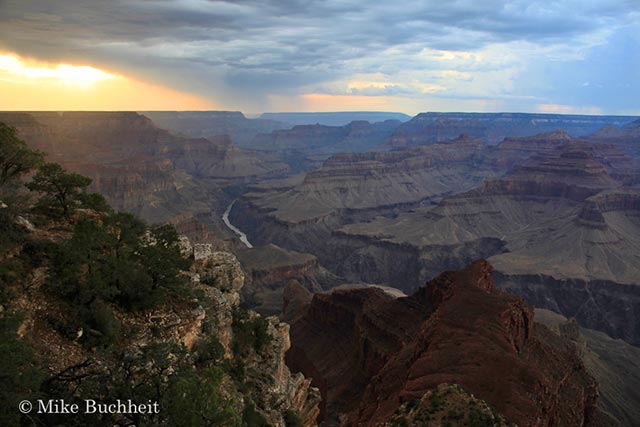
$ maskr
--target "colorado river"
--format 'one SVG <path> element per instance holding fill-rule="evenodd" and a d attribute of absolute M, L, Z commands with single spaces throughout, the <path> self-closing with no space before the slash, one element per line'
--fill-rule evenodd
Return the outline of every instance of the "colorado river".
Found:
<path fill-rule="evenodd" d="M 253 245 L 249 242 L 246 234 L 232 224 L 229 219 L 229 214 L 231 210 L 237 199 L 236 199 L 228 206 L 222 217 L 222 219 L 226 226 L 239 236 L 240 240 L 244 244 L 249 248 L 253 248 Z"/>

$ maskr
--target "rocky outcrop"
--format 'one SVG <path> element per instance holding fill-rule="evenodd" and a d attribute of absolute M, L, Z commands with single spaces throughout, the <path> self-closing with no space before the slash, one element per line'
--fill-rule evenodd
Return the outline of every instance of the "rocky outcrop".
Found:
<path fill-rule="evenodd" d="M 285 353 L 290 349 L 289 325 L 281 322 L 275 317 L 267 318 L 267 326 L 266 333 L 268 338 L 266 347 L 247 356 L 242 356 L 234 353 L 232 344 L 234 337 L 234 314 L 240 303 L 240 290 L 244 285 L 244 275 L 240 264 L 233 254 L 226 252 L 210 252 L 195 262 L 193 269 L 192 283 L 199 287 L 213 303 L 213 310 L 209 314 L 212 318 L 227 358 L 234 359 L 245 357 L 244 366 L 248 377 L 244 381 L 252 384 L 252 394 L 258 411 L 262 413 L 271 426 L 286 427 L 284 416 L 288 411 L 293 411 L 301 418 L 304 426 L 315 426 L 319 413 L 320 396 L 317 390 L 311 387 L 311 380 L 306 378 L 301 374 L 292 374 L 285 364 Z M 258 313 L 250 313 L 250 317 L 258 317 Z M 194 255 L 199 245 L 194 245 Z"/>
<path fill-rule="evenodd" d="M 309 254 L 286 250 L 273 244 L 268 245 L 251 248 L 245 248 L 235 251 L 246 274 L 246 283 L 242 291 L 244 300 L 255 310 L 264 315 L 273 315 L 280 314 L 282 310 L 283 292 L 284 286 L 293 279 L 312 292 L 316 292 L 331 288 L 341 283 L 340 279 L 320 265 L 317 257 Z"/>
<path fill-rule="evenodd" d="M 533 311 L 519 298 L 496 289 L 491 278 L 491 266 L 485 261 L 479 261 L 464 270 L 443 273 L 410 297 L 394 299 L 375 289 L 340 291 L 315 295 L 303 315 L 293 322 L 291 330 L 292 346 L 288 360 L 292 369 L 304 372 L 323 384 L 327 407 L 326 419 L 342 425 L 385 425 L 407 409 L 408 401 L 419 400 L 443 383 L 457 383 L 466 391 L 485 401 L 511 422 L 523 426 L 562 425 L 594 425 L 597 412 L 597 389 L 595 381 L 586 371 L 572 345 L 559 339 L 542 325 L 534 324 Z M 330 353 L 319 351 L 328 342 L 335 342 L 335 351 Z"/>
<path fill-rule="evenodd" d="M 125 332 L 112 351 L 101 351 L 81 345 L 78 340 L 83 334 L 100 333 L 92 330 L 74 330 L 72 336 L 64 332 L 65 312 L 69 307 L 50 295 L 43 286 L 47 276 L 46 267 L 32 271 L 29 289 L 22 289 L 9 308 L 23 313 L 24 319 L 19 331 L 21 337 L 28 339 L 53 375 L 51 381 L 60 381 L 61 372 L 74 378 L 74 388 L 80 393 L 89 393 L 83 387 L 85 379 L 105 378 L 103 386 L 109 387 L 119 369 L 129 369 L 138 376 L 148 375 L 165 386 L 171 375 L 179 369 L 187 369 L 196 373 L 205 355 L 218 352 L 217 346 L 221 346 L 221 359 L 212 363 L 222 377 L 220 382 L 207 383 L 209 392 L 218 394 L 223 401 L 214 404 L 239 415 L 238 424 L 249 404 L 272 427 L 286 427 L 292 413 L 307 427 L 316 426 L 319 413 L 320 394 L 301 373 L 292 374 L 285 363 L 285 355 L 290 346 L 289 325 L 274 317 L 263 319 L 255 312 L 246 312 L 246 318 L 240 317 L 240 291 L 244 284 L 244 274 L 236 257 L 230 253 L 217 251 L 209 244 L 193 244 L 183 235 L 178 242 L 183 256 L 195 258 L 190 270 L 183 273 L 189 276 L 191 297 L 161 304 L 150 310 L 132 313 L 112 306 L 119 325 Z M 264 325 L 263 346 L 238 349 L 238 322 L 254 321 Z M 172 349 L 159 368 L 141 356 L 165 347 Z M 236 378 L 225 365 L 243 367 L 242 377 Z M 134 397 L 134 392 L 130 391 L 125 393 L 125 397 Z M 148 240 L 147 245 L 157 244 L 152 240 Z M 95 395 L 81 394 L 94 399 Z M 25 285 L 11 284 L 20 287 Z"/>
<path fill-rule="evenodd" d="M 420 320 L 428 316 L 428 307 L 422 307 L 407 299 L 394 300 L 377 287 L 353 290 L 336 290 L 327 294 L 315 294 L 299 319 L 291 324 L 292 347 L 287 356 L 288 366 L 294 371 L 300 371 L 313 379 L 312 384 L 320 389 L 323 399 L 323 411 L 321 415 L 330 423 L 337 422 L 339 414 L 355 409 L 359 403 L 364 387 L 393 354 L 411 340 Z M 295 319 L 295 314 L 292 310 L 296 303 L 289 299 L 284 316 L 288 319 Z"/>
<path fill-rule="evenodd" d="M 507 427 L 509 423 L 485 402 L 468 393 L 456 384 L 449 384 L 443 383 L 425 393 L 421 398 L 408 401 L 398 408 L 392 417 L 383 426 L 388 427 L 398 427 L 402 426 L 413 427 L 419 427 L 429 425 L 447 425 L 453 427 L 475 425 L 483 425 L 499 427 Z"/>

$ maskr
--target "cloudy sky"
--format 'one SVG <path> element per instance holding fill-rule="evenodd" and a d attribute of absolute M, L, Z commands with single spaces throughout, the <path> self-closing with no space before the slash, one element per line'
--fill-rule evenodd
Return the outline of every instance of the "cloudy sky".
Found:
<path fill-rule="evenodd" d="M 601 114 L 640 114 L 640 0 L 514 0 L 510 1 L 478 0 L 253 0 L 0 0 L 0 109 L 228 109 L 248 112 L 293 111 L 386 110 L 414 114 L 421 111 L 509 111 Z"/>

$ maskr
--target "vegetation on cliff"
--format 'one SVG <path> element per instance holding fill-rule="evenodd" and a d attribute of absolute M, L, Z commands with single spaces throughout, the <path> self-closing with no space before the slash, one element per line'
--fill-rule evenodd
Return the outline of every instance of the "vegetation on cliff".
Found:
<path fill-rule="evenodd" d="M 170 225 L 149 225 L 130 213 L 115 212 L 101 195 L 85 192 L 91 179 L 65 170 L 56 163 L 43 163 L 43 155 L 26 147 L 11 127 L 0 124 L 0 311 L 0 424 L 4 426 L 42 425 L 153 426 L 286 426 L 299 419 L 301 409 L 307 408 L 311 426 L 316 398 L 308 383 L 292 377 L 284 365 L 285 344 L 278 329 L 257 314 L 240 309 L 238 290 L 244 281 L 237 261 L 231 254 L 213 253 L 203 260 L 194 260 L 193 246 Z M 138 414 L 21 414 L 17 405 L 24 399 L 36 404 L 38 399 L 81 403 L 85 398 L 107 403 L 130 400 L 138 404 L 158 403 L 158 413 Z"/>

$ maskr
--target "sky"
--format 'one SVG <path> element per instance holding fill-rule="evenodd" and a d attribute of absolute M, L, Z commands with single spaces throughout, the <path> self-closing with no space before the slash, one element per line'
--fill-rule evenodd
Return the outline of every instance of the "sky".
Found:
<path fill-rule="evenodd" d="M 270 111 L 400 111 L 411 115 L 425 111 L 501 111 L 640 115 L 640 0 L 481 0 L 247 0 L 0 0 L 0 110 L 238 110 L 250 113 Z"/>

